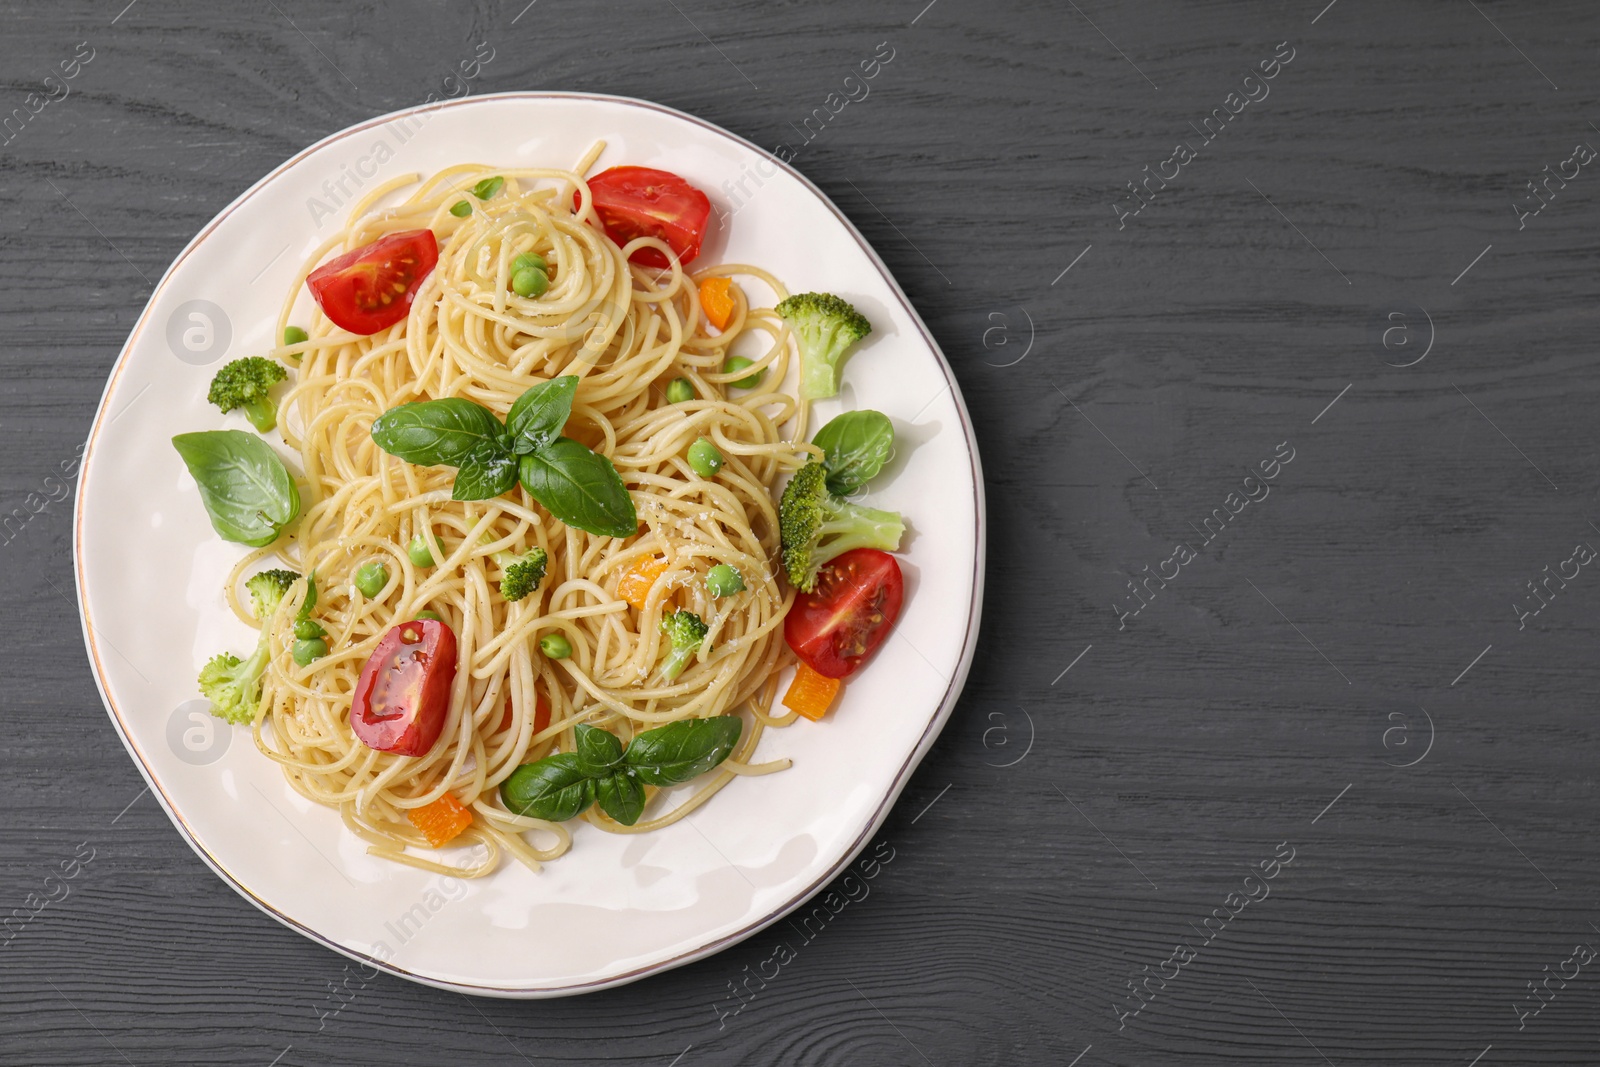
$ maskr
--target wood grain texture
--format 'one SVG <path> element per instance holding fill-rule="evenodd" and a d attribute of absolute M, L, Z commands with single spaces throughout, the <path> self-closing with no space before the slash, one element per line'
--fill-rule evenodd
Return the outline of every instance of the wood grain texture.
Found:
<path fill-rule="evenodd" d="M 868 5 L 710 0 L 635 3 L 246 5 L 0 2 L 0 117 L 85 41 L 95 50 L 71 88 L 0 147 L 0 518 L 24 504 L 82 441 L 108 371 L 153 282 L 203 223 L 285 156 L 346 125 L 423 99 L 480 40 L 497 50 L 473 91 L 554 88 L 635 94 L 693 112 L 766 146 L 796 142 L 795 129 L 880 41 L 896 50 L 866 99 L 845 108 L 796 157 L 884 256 L 952 360 L 976 424 L 988 478 L 991 556 L 980 652 L 961 706 L 881 834 L 896 854 L 870 889 L 809 942 L 781 925 L 711 959 L 620 990 L 557 1002 L 506 1003 L 442 993 L 388 978 L 347 985 L 345 962 L 255 912 L 193 857 L 147 794 L 98 704 L 72 601 L 68 505 L 53 502 L 0 544 L 8 637 L 0 702 L 0 904 L 13 909 L 84 843 L 95 859 L 0 951 L 0 1060 L 8 1064 L 203 1064 L 1112 1065 L 1597 1063 L 1600 973 L 1586 968 L 1519 1030 L 1528 989 L 1584 942 L 1600 946 L 1596 694 L 1600 576 L 1586 569 L 1522 630 L 1512 605 L 1581 541 L 1600 544 L 1597 318 L 1600 178 L 1587 167 L 1521 228 L 1512 203 L 1581 141 L 1599 146 L 1594 5 L 1396 2 L 910 0 Z M 1285 40 L 1295 57 L 1209 144 L 1193 129 Z M 1207 544 L 1196 529 L 1282 441 L 1296 457 Z M 1200 928 L 1281 841 L 1296 858 L 1208 944 Z M 1198 156 L 1120 229 L 1113 204 L 1185 140 Z M 1128 579 L 1160 568 L 1182 541 L 1196 554 L 1124 627 Z M 1383 346 L 1384 315 L 1415 304 L 1432 319 L 1432 350 Z M 1127 984 L 1157 971 L 1185 939 L 1196 956 L 1134 1017 Z M 783 943 L 797 956 L 745 1004 L 729 992 Z"/>

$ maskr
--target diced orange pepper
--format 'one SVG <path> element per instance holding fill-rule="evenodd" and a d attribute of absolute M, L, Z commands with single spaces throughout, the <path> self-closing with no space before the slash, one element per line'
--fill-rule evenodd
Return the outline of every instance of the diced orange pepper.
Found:
<path fill-rule="evenodd" d="M 732 280 L 726 277 L 712 277 L 702 282 L 699 287 L 700 302 L 709 323 L 720 331 L 725 329 L 732 316 L 736 305 L 732 292 L 734 286 Z"/>
<path fill-rule="evenodd" d="M 793 680 L 782 701 L 783 705 L 814 721 L 819 721 L 830 707 L 842 686 L 842 680 L 825 676 L 801 662 Z"/>
<path fill-rule="evenodd" d="M 408 819 L 427 839 L 432 848 L 441 848 L 469 827 L 473 820 L 470 810 L 463 806 L 452 793 L 447 792 L 437 800 L 407 812 Z"/>
<path fill-rule="evenodd" d="M 538 734 L 549 726 L 551 715 L 551 707 L 543 692 L 536 690 L 536 700 L 534 726 L 534 734 Z M 498 730 L 503 731 L 511 725 L 513 717 L 513 703 L 511 694 L 507 691 L 503 715 Z"/>
<path fill-rule="evenodd" d="M 641 612 L 645 609 L 648 596 L 655 583 L 667 569 L 667 561 L 663 558 L 645 556 L 639 559 L 624 572 L 618 582 L 617 595 Z"/>

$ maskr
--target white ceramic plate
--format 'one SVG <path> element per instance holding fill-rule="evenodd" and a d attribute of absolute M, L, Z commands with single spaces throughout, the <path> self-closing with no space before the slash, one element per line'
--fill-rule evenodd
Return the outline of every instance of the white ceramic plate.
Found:
<path fill-rule="evenodd" d="M 465 992 L 517 997 L 559 996 L 622 983 L 711 954 L 778 920 L 834 878 L 868 842 L 952 710 L 972 658 L 982 592 L 983 489 L 975 441 L 954 379 L 934 342 L 888 271 L 847 219 L 807 180 L 752 144 L 691 116 L 638 100 L 582 94 L 521 93 L 464 100 L 378 118 L 334 135 L 290 159 L 226 208 L 181 254 L 157 287 L 112 372 L 90 435 L 76 505 L 74 556 L 86 644 L 112 722 L 180 834 L 227 882 L 268 914 L 335 950 L 407 978 Z M 570 166 L 597 137 L 609 142 L 597 168 L 626 163 L 673 170 L 709 193 L 722 219 L 701 260 L 760 263 L 792 288 L 839 292 L 868 316 L 875 332 L 850 360 L 841 397 L 818 406 L 818 422 L 848 408 L 875 407 L 895 420 L 899 451 L 870 501 L 904 512 L 910 528 L 903 556 L 908 598 L 895 632 L 825 720 L 768 732 L 759 755 L 793 757 L 791 771 L 732 784 L 690 818 L 652 835 L 615 836 L 578 824 L 570 853 L 535 874 L 510 861 L 490 878 L 464 883 L 372 858 L 333 812 L 299 798 L 243 732 L 209 719 L 195 687 L 197 669 L 219 650 L 247 651 L 256 636 L 226 611 L 220 588 L 242 547 L 218 540 L 169 438 L 177 432 L 246 424 L 205 402 L 208 381 L 221 361 L 264 350 L 294 267 L 333 231 L 362 192 L 407 171 L 431 172 L 462 160 L 509 166 Z"/>

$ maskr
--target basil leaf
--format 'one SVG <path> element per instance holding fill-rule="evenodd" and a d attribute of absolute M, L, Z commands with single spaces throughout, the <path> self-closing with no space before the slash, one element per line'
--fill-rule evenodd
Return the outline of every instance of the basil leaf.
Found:
<path fill-rule="evenodd" d="M 567 375 L 533 386 L 522 394 L 512 406 L 507 416 L 506 427 L 513 440 L 512 449 L 518 456 L 536 453 L 558 437 L 569 418 L 575 393 L 579 380 L 577 376 Z"/>
<path fill-rule="evenodd" d="M 510 491 L 517 483 L 517 458 L 506 450 L 497 442 L 484 442 L 462 459 L 453 486 L 452 499 L 458 501 L 491 499 Z"/>
<path fill-rule="evenodd" d="M 579 724 L 576 728 L 576 753 L 580 767 L 588 774 L 597 778 L 608 775 L 623 758 L 623 747 L 619 739 L 611 732 L 585 724 Z"/>
<path fill-rule="evenodd" d="M 845 413 L 836 417 L 819 430 L 812 442 L 825 450 L 826 487 L 836 496 L 845 496 L 857 491 L 879 473 L 893 452 L 894 428 L 886 415 L 872 410 L 860 410 Z"/>
<path fill-rule="evenodd" d="M 616 822 L 629 826 L 634 825 L 642 814 L 646 803 L 644 787 L 631 773 L 623 771 L 607 775 L 597 780 L 595 786 L 596 800 L 602 810 Z"/>
<path fill-rule="evenodd" d="M 612 462 L 570 438 L 559 437 L 537 453 L 520 457 L 519 477 L 526 491 L 564 524 L 602 536 L 625 537 L 637 532 L 637 514 L 632 500 Z"/>
<path fill-rule="evenodd" d="M 711 718 L 684 720 L 642 733 L 635 737 L 624 754 L 624 761 L 641 783 L 658 786 L 668 786 L 688 781 L 716 767 L 730 754 L 741 734 L 743 722 L 738 716 L 720 716 Z"/>
<path fill-rule="evenodd" d="M 300 512 L 300 497 L 294 481 L 276 452 L 257 435 L 237 430 L 225 430 L 180 434 L 171 440 L 199 487 L 201 498 L 216 532 L 224 539 L 258 548 L 270 544 Z"/>
<path fill-rule="evenodd" d="M 578 755 L 571 753 L 559 753 L 517 768 L 501 785 L 502 799 L 509 811 L 559 823 L 573 818 L 589 807 L 595 798 L 595 784 L 593 778 L 580 766 Z"/>
<path fill-rule="evenodd" d="M 445 398 L 404 404 L 386 412 L 372 423 L 371 434 L 374 442 L 386 452 L 413 464 L 459 466 L 475 451 L 490 442 L 498 442 L 505 430 L 494 414 L 484 407 L 464 398 Z"/>

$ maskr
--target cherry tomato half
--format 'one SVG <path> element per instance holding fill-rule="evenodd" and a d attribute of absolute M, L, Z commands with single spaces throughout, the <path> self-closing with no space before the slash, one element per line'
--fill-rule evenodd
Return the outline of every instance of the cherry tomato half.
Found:
<path fill-rule="evenodd" d="M 631 166 L 613 167 L 588 181 L 595 203 L 595 210 L 608 236 L 620 246 L 639 237 L 656 237 L 667 243 L 685 267 L 698 256 L 711 210 L 707 195 L 680 177 L 667 171 Z M 664 269 L 671 265 L 667 257 L 655 248 L 643 248 L 632 253 L 631 261 L 644 266 Z M 581 208 L 581 195 L 574 194 L 574 210 Z"/>
<path fill-rule="evenodd" d="M 384 635 L 362 669 L 353 697 L 349 723 L 358 739 L 375 750 L 410 756 L 424 756 L 438 739 L 448 715 L 453 680 L 457 669 L 457 641 L 452 629 L 442 621 L 427 619 L 397 624 Z"/>
<path fill-rule="evenodd" d="M 903 577 L 895 557 L 879 550 L 863 548 L 847 551 L 821 568 L 813 592 L 799 594 L 785 621 L 785 639 L 791 649 L 816 672 L 830 678 L 843 678 L 851 674 L 885 640 L 899 613 L 903 597 Z"/>
<path fill-rule="evenodd" d="M 438 243 L 431 229 L 396 232 L 321 265 L 307 277 L 307 284 L 321 309 L 340 328 L 361 335 L 373 334 L 405 318 L 418 288 L 438 263 Z"/>

